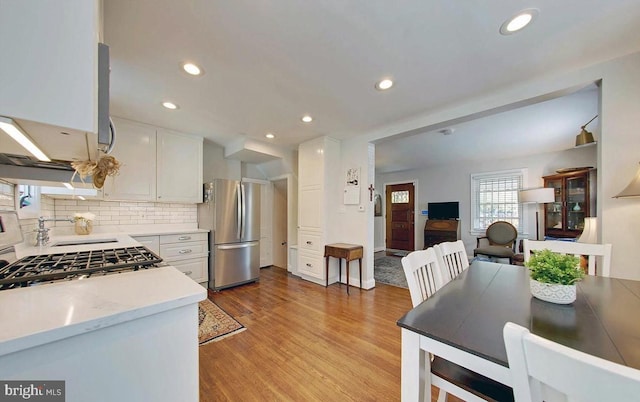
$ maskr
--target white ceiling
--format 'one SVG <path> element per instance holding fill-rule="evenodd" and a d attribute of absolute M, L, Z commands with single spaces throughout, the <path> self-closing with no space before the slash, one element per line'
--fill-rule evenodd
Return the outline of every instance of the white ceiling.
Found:
<path fill-rule="evenodd" d="M 575 146 L 576 135 L 581 132 L 581 127 L 597 115 L 598 109 L 599 88 L 592 84 L 572 94 L 462 123 L 449 125 L 445 128 L 417 134 L 376 144 L 376 173 L 384 173 L 423 168 L 461 161 L 477 161 L 513 158 L 569 149 Z M 595 119 L 585 128 L 599 138 L 599 119 Z M 452 130 L 452 134 L 444 135 L 442 130 Z"/>
<path fill-rule="evenodd" d="M 104 41 L 111 47 L 111 114 L 203 136 L 223 146 L 244 137 L 264 142 L 267 131 L 277 135 L 272 144 L 294 148 L 298 143 L 324 134 L 343 139 L 534 77 L 567 70 L 640 50 L 640 0 L 530 0 L 488 0 L 483 2 L 438 0 L 407 0 L 400 2 L 384 0 L 261 1 L 165 0 L 104 0 Z M 452 136 L 432 135 L 433 147 L 454 147 L 447 142 L 476 147 L 491 143 L 493 148 L 507 146 L 507 140 L 496 137 L 505 126 L 511 142 L 520 149 L 530 149 L 525 140 L 563 132 L 571 144 L 580 127 L 593 116 L 591 108 L 557 124 L 550 114 L 571 101 L 558 99 L 557 104 L 545 110 L 531 109 L 537 118 L 531 120 L 522 114 L 509 115 L 505 123 L 498 114 L 477 125 L 458 126 Z M 515 35 L 503 36 L 497 32 L 503 21 L 526 7 L 540 9 L 536 22 Z M 194 61 L 206 70 L 202 77 L 191 77 L 179 69 L 183 61 Z M 392 76 L 397 84 L 387 92 L 376 91 L 373 84 L 383 76 Z M 543 142 L 553 149 L 568 140 L 550 137 Z M 167 99 L 181 106 L 172 112 L 159 105 Z M 299 118 L 307 112 L 316 118 L 312 124 L 303 124 Z M 402 168 L 396 160 L 387 162 L 390 170 Z M 575 99 L 576 105 L 582 102 L 592 107 L 592 101 Z M 408 148 L 419 149 L 407 139 Z"/>

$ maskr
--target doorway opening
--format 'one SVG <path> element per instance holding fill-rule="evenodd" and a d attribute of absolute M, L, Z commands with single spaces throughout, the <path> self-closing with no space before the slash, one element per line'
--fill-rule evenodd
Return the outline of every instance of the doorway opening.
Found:
<path fill-rule="evenodd" d="M 407 253 L 415 250 L 415 225 L 414 221 L 415 207 L 415 188 L 414 183 L 403 183 L 399 184 L 385 185 L 386 202 L 385 227 L 385 243 L 387 255 L 406 255 Z"/>
<path fill-rule="evenodd" d="M 288 237 L 288 180 L 284 177 L 283 179 L 272 181 L 273 186 L 272 201 L 272 225 L 273 240 L 272 244 L 273 250 L 273 265 L 287 270 L 289 266 L 288 255 L 289 242 Z"/>

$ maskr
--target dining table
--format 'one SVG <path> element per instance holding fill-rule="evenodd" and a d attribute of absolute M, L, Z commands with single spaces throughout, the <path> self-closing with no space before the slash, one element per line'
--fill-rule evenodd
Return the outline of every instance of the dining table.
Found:
<path fill-rule="evenodd" d="M 640 281 L 588 275 L 576 284 L 577 298 L 572 304 L 561 305 L 539 300 L 531 295 L 527 267 L 475 260 L 467 269 L 397 321 L 402 333 L 401 370 L 401 401 L 424 401 L 424 394 L 431 391 L 429 353 L 476 372 L 508 386 L 512 385 L 502 331 L 505 324 L 509 321 L 529 329 L 532 333 L 594 356 L 640 370 L 640 321 L 636 318 L 640 309 Z"/>

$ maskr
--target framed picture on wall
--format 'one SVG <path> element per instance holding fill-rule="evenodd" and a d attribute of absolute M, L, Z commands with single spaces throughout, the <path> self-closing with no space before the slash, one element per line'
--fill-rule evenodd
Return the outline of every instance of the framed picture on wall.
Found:
<path fill-rule="evenodd" d="M 374 199 L 374 216 L 382 216 L 381 194 L 375 194 Z"/>

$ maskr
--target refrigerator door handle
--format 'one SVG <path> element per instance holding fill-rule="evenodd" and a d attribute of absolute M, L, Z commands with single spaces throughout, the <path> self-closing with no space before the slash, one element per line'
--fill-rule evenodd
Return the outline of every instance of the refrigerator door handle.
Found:
<path fill-rule="evenodd" d="M 242 198 L 241 207 L 241 225 L 240 238 L 243 239 L 245 238 L 246 224 L 246 202 L 247 202 L 246 198 L 245 187 L 243 183 L 240 183 L 241 193 L 241 200 Z"/>
<path fill-rule="evenodd" d="M 216 246 L 217 249 L 224 250 L 237 249 L 244 248 L 253 247 L 258 245 L 258 242 L 253 242 L 243 243 L 231 245 L 220 245 Z"/>
<path fill-rule="evenodd" d="M 236 184 L 237 214 L 237 230 L 236 234 L 238 239 L 242 239 L 242 201 L 240 189 L 240 183 Z"/>

